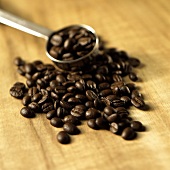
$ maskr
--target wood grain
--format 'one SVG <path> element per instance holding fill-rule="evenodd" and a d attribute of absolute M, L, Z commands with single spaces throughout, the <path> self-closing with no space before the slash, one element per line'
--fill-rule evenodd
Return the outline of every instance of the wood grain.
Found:
<path fill-rule="evenodd" d="M 169 65 L 170 61 L 170 6 L 168 0 L 159 0 L 155 1 L 147 0 L 127 0 L 123 1 L 109 0 L 98 0 L 94 1 L 90 0 L 50 0 L 46 1 L 38 0 L 31 1 L 25 0 L 0 0 L 0 7 L 21 17 L 55 30 L 67 25 L 79 23 L 84 23 L 92 26 L 107 42 L 108 46 L 124 50 L 130 54 L 139 58 L 142 62 L 142 66 L 136 70 L 141 81 L 136 83 L 140 90 L 144 95 L 146 103 L 150 106 L 150 111 L 143 111 L 135 109 L 131 109 L 131 115 L 137 120 L 141 120 L 147 128 L 147 132 L 141 132 L 136 140 L 132 141 L 126 141 L 117 136 L 105 131 L 93 131 L 84 124 L 80 128 L 82 132 L 79 136 L 73 136 L 73 142 L 69 145 L 60 145 L 56 140 L 56 134 L 59 130 L 52 127 L 44 116 L 40 115 L 33 119 L 25 119 L 18 113 L 22 106 L 21 102 L 10 97 L 9 89 L 15 81 L 26 81 L 16 73 L 16 68 L 13 64 L 13 59 L 17 56 L 22 56 L 25 60 L 30 61 L 41 59 L 45 62 L 50 62 L 45 53 L 45 41 L 27 34 L 0 24 L 0 111 L 0 170 L 54 170 L 58 169 L 67 170 L 123 170 L 142 170 L 146 169 L 155 170 L 169 170 L 170 164 L 170 105 L 169 101 L 170 95 L 170 69 Z"/>

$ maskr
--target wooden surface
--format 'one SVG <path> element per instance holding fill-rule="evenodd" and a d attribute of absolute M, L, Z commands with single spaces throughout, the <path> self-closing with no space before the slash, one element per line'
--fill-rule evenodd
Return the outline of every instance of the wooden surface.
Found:
<path fill-rule="evenodd" d="M 142 63 L 142 67 L 135 69 L 142 81 L 136 83 L 145 97 L 145 101 L 150 107 L 150 111 L 141 111 L 136 109 L 132 109 L 131 114 L 134 119 L 142 121 L 148 131 L 140 133 L 137 139 L 133 141 L 126 141 L 117 136 L 105 131 L 96 131 L 92 130 L 85 125 L 80 126 L 82 133 L 78 136 L 73 136 L 73 142 L 69 145 L 61 145 L 56 140 L 56 135 L 59 130 L 52 127 L 44 116 L 39 116 L 34 119 L 26 119 L 19 114 L 20 109 L 22 106 L 21 102 L 12 98 L 9 94 L 9 89 L 15 81 L 26 81 L 16 73 L 16 68 L 13 64 L 13 59 L 17 56 L 21 56 L 28 61 L 32 61 L 36 59 L 41 59 L 46 63 L 50 62 L 45 53 L 45 41 L 14 29 L 0 24 L 0 170 L 105 170 L 149 170 L 170 170 L 170 82 L 170 4 L 169 0 L 159 0 L 155 1 L 149 0 L 126 0 L 122 1 L 112 0 L 38 0 L 31 1 L 25 0 L 0 0 L 0 8 L 6 10 L 19 16 L 54 30 L 70 24 L 84 23 L 91 26 L 108 42 L 107 46 L 119 48 L 140 59 Z"/>

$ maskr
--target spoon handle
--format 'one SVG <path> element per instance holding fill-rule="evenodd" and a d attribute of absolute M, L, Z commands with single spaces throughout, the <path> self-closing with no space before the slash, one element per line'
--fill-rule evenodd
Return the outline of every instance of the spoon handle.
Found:
<path fill-rule="evenodd" d="M 33 35 L 39 37 L 43 38 L 47 40 L 49 36 L 52 32 L 51 30 L 36 24 L 31 22 L 18 17 L 5 11 L 1 9 L 0 10 L 0 23 L 3 23 L 4 24 L 12 27 L 22 31 Z"/>

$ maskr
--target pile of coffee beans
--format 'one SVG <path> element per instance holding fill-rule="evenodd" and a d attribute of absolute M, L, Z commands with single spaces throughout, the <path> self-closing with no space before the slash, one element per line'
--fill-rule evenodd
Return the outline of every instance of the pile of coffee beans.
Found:
<path fill-rule="evenodd" d="M 68 61 L 77 59 L 86 55 L 91 52 L 95 45 L 95 37 L 91 32 L 84 28 L 82 27 L 81 29 L 79 26 L 75 26 L 70 28 L 62 30 L 53 34 L 50 38 L 50 42 L 48 45 L 48 50 L 50 55 L 56 59 L 64 61 Z"/>
<path fill-rule="evenodd" d="M 45 113 L 47 118 L 53 127 L 62 129 L 57 135 L 57 140 L 63 144 L 71 143 L 71 135 L 76 135 L 80 133 L 79 127 L 82 121 L 87 121 L 87 126 L 95 130 L 102 129 L 108 130 L 112 133 L 118 135 L 127 140 L 131 140 L 134 139 L 139 131 L 144 131 L 145 129 L 141 122 L 132 119 L 129 114 L 129 108 L 133 106 L 140 109 L 144 109 L 145 105 L 142 94 L 139 92 L 134 83 L 138 78 L 133 68 L 140 65 L 140 61 L 134 57 L 130 57 L 125 51 L 119 51 L 114 48 L 106 48 L 101 46 L 95 62 L 91 65 L 87 65 L 84 70 L 71 72 L 58 71 L 53 64 L 46 64 L 39 60 L 29 63 L 18 57 L 14 60 L 18 73 L 26 78 L 26 83 L 18 82 L 13 85 L 10 89 L 10 95 L 18 99 L 21 99 L 24 106 L 20 111 L 21 115 L 27 118 L 32 118 L 36 116 L 36 114 Z M 129 78 L 129 82 L 125 82 L 124 78 L 128 76 Z M 67 40 L 61 42 L 65 44 Z"/>

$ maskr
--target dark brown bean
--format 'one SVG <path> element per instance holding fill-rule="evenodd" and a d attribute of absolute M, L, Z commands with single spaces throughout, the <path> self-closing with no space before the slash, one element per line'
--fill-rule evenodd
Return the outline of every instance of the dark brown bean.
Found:
<path fill-rule="evenodd" d="M 28 118 L 32 118 L 35 117 L 35 112 L 29 108 L 28 107 L 24 107 L 20 110 L 20 114 L 24 117 Z"/>
<path fill-rule="evenodd" d="M 60 142 L 62 144 L 66 144 L 70 143 L 70 136 L 66 133 L 68 132 L 62 131 L 61 131 L 57 134 L 57 138 L 58 142 Z"/>
<path fill-rule="evenodd" d="M 81 133 L 80 132 L 80 130 L 73 124 L 69 122 L 65 123 L 63 126 L 63 130 L 69 134 L 74 135 Z"/>
<path fill-rule="evenodd" d="M 96 120 L 94 119 L 90 119 L 87 121 L 87 125 L 91 128 L 97 130 L 99 128 L 96 123 Z"/>
<path fill-rule="evenodd" d="M 123 138 L 127 140 L 130 140 L 135 138 L 136 137 L 136 133 L 135 132 L 131 127 L 128 127 L 124 129 L 121 135 L 122 137 Z"/>
<path fill-rule="evenodd" d="M 10 90 L 10 95 L 14 97 L 19 99 L 23 98 L 24 94 L 24 92 L 22 88 L 15 86 L 17 87 L 11 87 Z"/>
<path fill-rule="evenodd" d="M 56 117 L 52 117 L 54 118 L 51 118 L 50 123 L 52 126 L 57 127 L 62 127 L 63 126 L 63 122 L 60 118 Z"/>
<path fill-rule="evenodd" d="M 57 115 L 56 112 L 56 110 L 52 110 L 48 112 L 47 111 L 46 118 L 50 120 L 51 119 Z"/>

